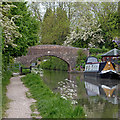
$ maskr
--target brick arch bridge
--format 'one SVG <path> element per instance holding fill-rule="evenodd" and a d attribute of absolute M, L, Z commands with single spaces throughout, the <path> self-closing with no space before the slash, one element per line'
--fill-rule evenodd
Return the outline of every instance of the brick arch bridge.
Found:
<path fill-rule="evenodd" d="M 31 66 L 29 65 L 36 60 L 37 60 L 37 58 L 45 56 L 54 56 L 59 58 L 63 60 L 68 64 L 68 69 L 69 67 L 68 71 L 71 72 L 72 72 L 76 65 L 77 55 L 78 57 L 77 52 L 80 48 L 73 47 L 69 47 L 57 45 L 38 45 L 36 46 L 35 46 L 28 48 L 28 52 L 26 56 L 22 56 L 17 58 L 16 61 L 18 61 L 27 66 Z M 89 55 L 89 51 L 87 49 L 83 49 L 83 51 L 87 56 Z"/>

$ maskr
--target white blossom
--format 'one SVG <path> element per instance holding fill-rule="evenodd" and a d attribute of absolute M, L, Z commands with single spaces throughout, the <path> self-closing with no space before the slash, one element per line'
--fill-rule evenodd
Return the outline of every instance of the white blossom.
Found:
<path fill-rule="evenodd" d="M 103 42 L 104 42 L 102 34 L 101 35 L 102 29 L 100 27 L 100 23 L 99 25 L 97 21 L 93 16 L 93 15 L 90 11 L 90 7 L 88 7 L 87 3 L 76 3 L 79 4 L 77 10 L 73 12 L 73 13 L 72 17 L 73 16 L 71 20 L 71 30 L 70 34 L 66 37 L 66 42 L 65 40 L 64 45 L 70 45 L 75 42 L 79 39 L 84 40 L 82 41 L 86 41 L 90 38 L 91 38 L 90 43 L 89 43 L 91 47 L 91 41 L 92 43 L 93 44 Z M 76 28 L 78 28 L 78 31 L 76 31 Z"/>
<path fill-rule="evenodd" d="M 15 15 L 10 18 L 9 19 L 7 15 L 6 17 L 6 15 L 12 6 L 13 7 L 17 7 L 14 5 L 6 3 L 6 5 L 3 5 L 1 1 L 0 3 L 0 18 L 1 16 L 0 22 L 0 26 L 1 26 L 3 30 L 3 34 L 5 47 L 8 47 L 8 45 L 12 45 L 14 47 L 18 46 L 17 45 L 13 43 L 15 39 L 16 38 L 21 37 L 21 35 L 18 30 L 18 26 L 15 25 L 14 20 L 20 16 L 16 15 Z"/>

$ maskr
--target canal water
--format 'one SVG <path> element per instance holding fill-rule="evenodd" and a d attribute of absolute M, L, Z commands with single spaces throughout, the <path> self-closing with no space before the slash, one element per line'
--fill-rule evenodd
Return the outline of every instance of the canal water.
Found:
<path fill-rule="evenodd" d="M 59 71 L 45 70 L 40 74 L 45 83 L 48 85 L 51 90 L 55 92 L 59 92 L 64 99 L 70 99 L 73 105 L 81 105 L 83 108 L 85 112 L 87 118 L 118 118 L 118 104 L 119 102 L 118 89 L 120 85 L 120 80 L 106 79 L 102 79 L 98 77 L 86 76 L 84 76 L 84 73 L 74 74 L 76 73 L 70 74 L 69 73 L 64 71 Z"/>

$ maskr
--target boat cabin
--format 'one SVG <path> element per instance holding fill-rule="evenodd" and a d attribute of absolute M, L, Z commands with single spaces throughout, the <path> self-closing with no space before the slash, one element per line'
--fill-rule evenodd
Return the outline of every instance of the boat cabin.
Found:
<path fill-rule="evenodd" d="M 98 63 L 98 59 L 95 57 L 89 56 L 86 61 L 87 65 L 89 63 Z"/>
<path fill-rule="evenodd" d="M 115 48 L 102 55 L 102 61 L 110 61 L 116 63 L 116 68 L 117 72 L 120 72 L 120 63 L 117 62 L 120 60 L 120 50 L 119 50 Z"/>
<path fill-rule="evenodd" d="M 101 55 L 102 57 L 102 61 L 109 61 L 114 62 L 114 60 L 120 57 L 120 50 L 119 50 L 115 48 L 113 49 L 102 55 Z"/>

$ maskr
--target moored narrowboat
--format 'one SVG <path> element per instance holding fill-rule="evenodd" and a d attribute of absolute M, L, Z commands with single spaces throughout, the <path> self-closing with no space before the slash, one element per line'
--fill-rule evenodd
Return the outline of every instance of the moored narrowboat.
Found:
<path fill-rule="evenodd" d="M 120 75 L 116 72 L 114 63 L 110 62 L 112 61 L 98 62 L 98 61 L 96 57 L 95 57 L 89 56 L 91 57 L 88 57 L 86 61 L 85 70 L 84 74 L 89 75 L 95 76 L 99 76 L 105 78 L 113 78 L 120 79 Z"/>

